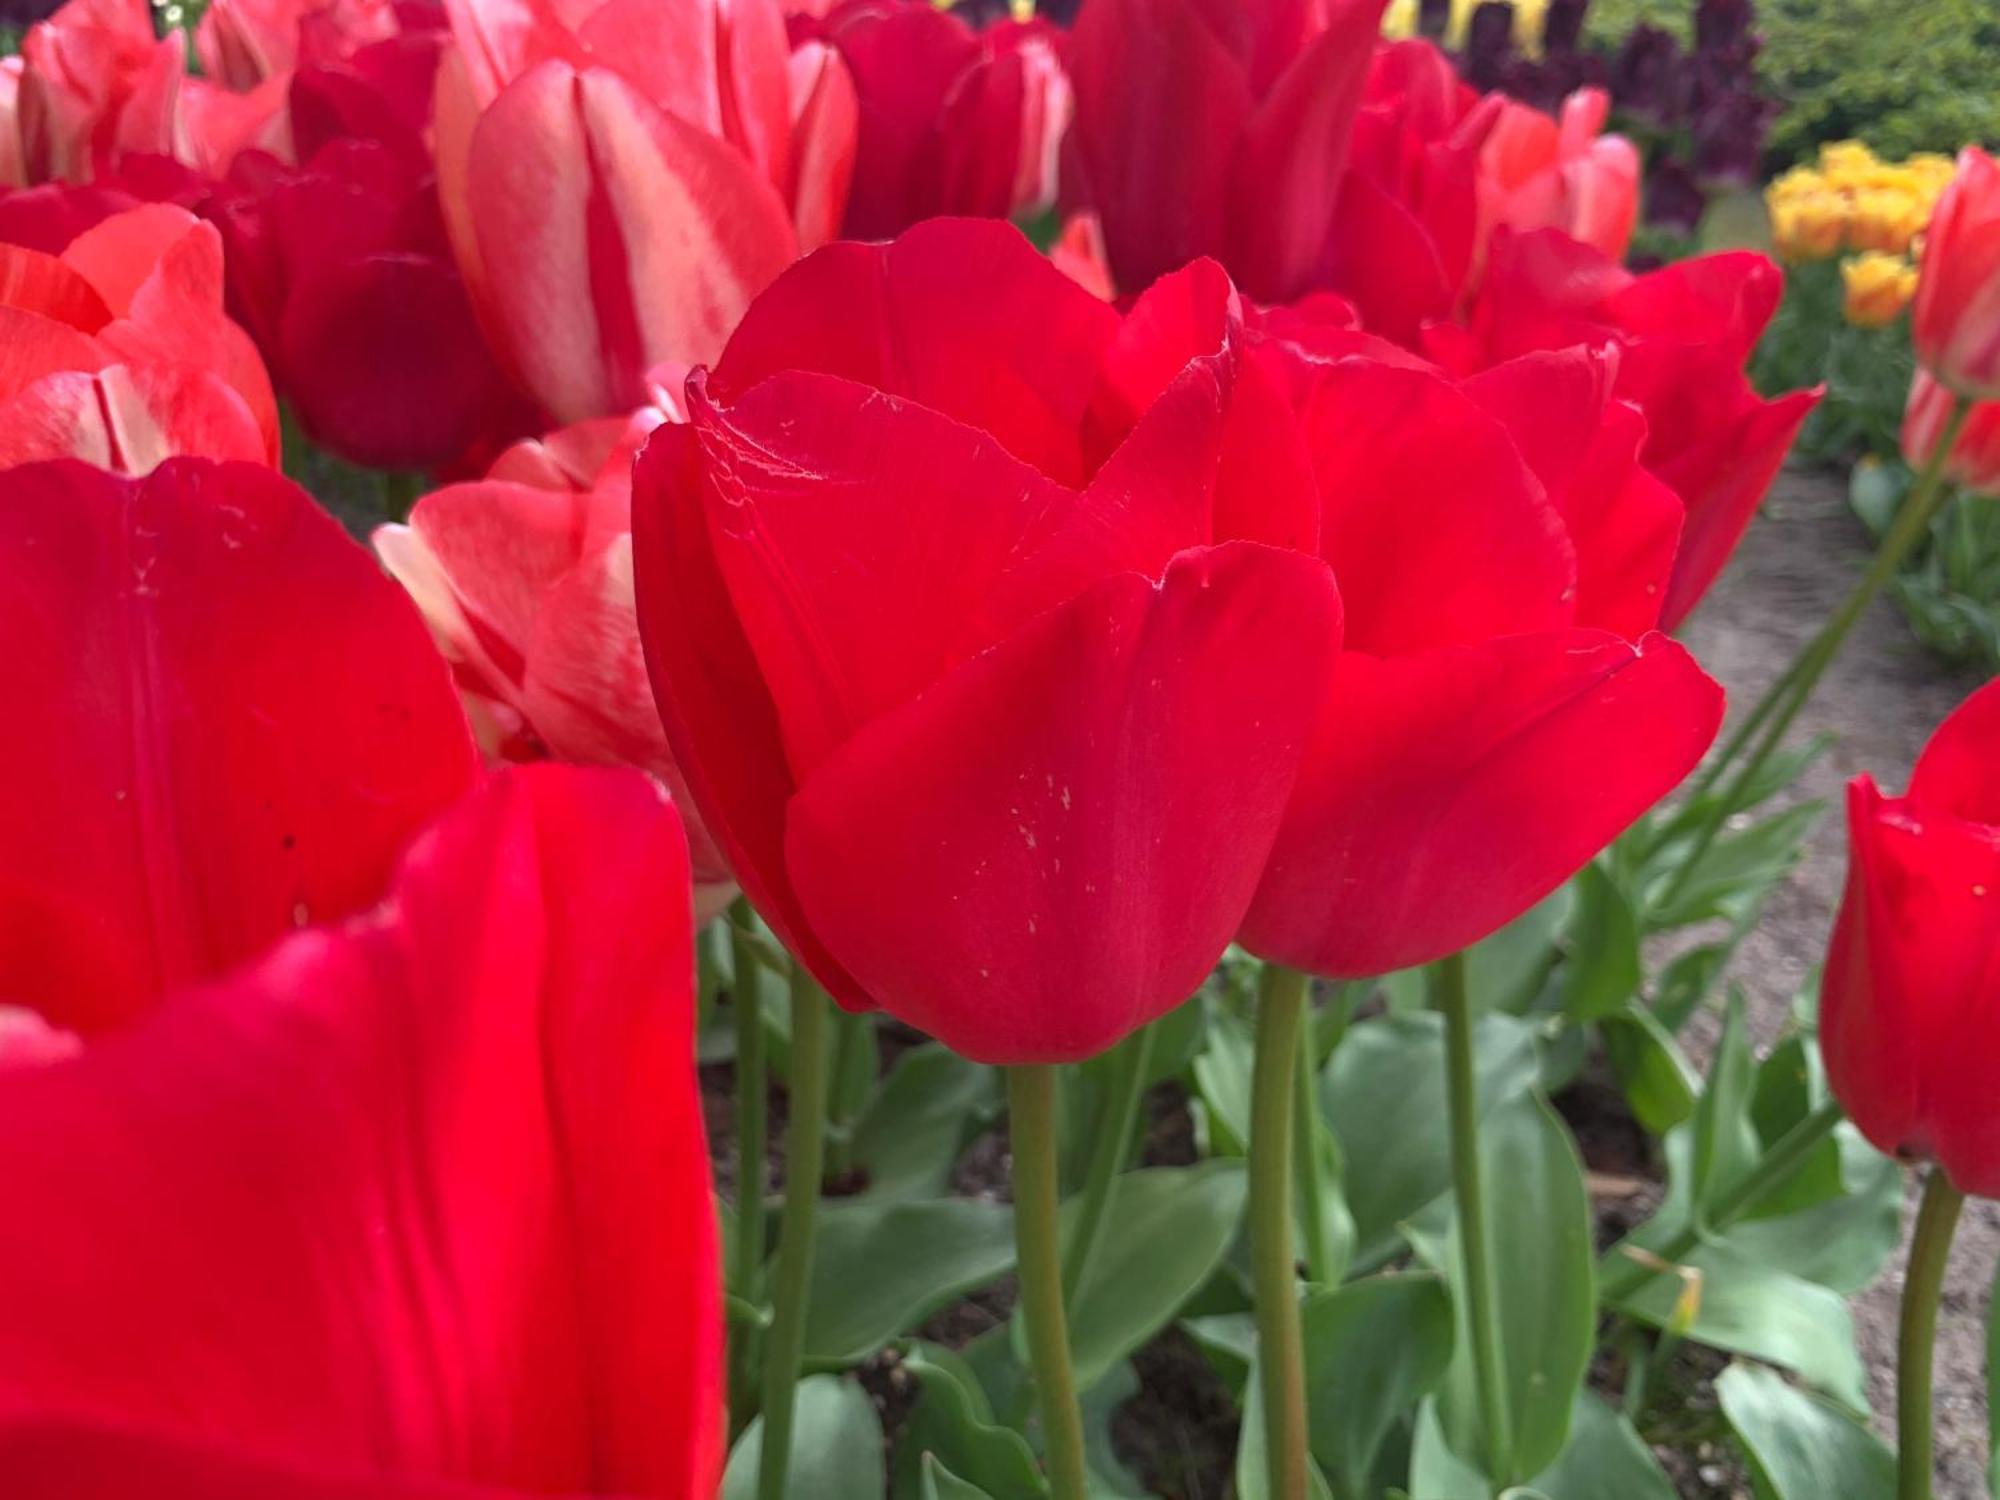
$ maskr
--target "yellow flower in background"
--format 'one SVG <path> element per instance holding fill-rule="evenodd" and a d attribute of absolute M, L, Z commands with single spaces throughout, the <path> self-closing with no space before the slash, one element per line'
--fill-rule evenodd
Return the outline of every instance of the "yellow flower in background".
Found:
<path fill-rule="evenodd" d="M 1895 258 L 1912 252 L 1955 165 L 1951 158 L 1935 153 L 1919 153 L 1901 162 L 1882 161 L 1864 142 L 1845 141 L 1822 144 L 1816 164 L 1792 168 L 1770 183 L 1765 194 L 1775 247 L 1783 258 L 1794 263 L 1829 258 L 1845 250 L 1883 253 Z"/>
<path fill-rule="evenodd" d="M 1541 57 L 1548 0 L 1512 0 L 1512 37 L 1515 44 L 1529 57 Z M 1417 35 L 1419 0 L 1392 0 L 1382 16 L 1381 31 L 1384 36 L 1398 40 Z M 1469 30 L 1471 18 L 1481 0 L 1452 0 L 1443 40 L 1445 47 L 1456 49 L 1463 47 Z"/>
<path fill-rule="evenodd" d="M 1822 190 L 1808 194 L 1800 193 L 1770 203 L 1773 241 L 1782 259 L 1795 263 L 1829 258 L 1840 251 L 1845 240 L 1847 217 L 1845 201 L 1838 194 Z"/>
<path fill-rule="evenodd" d="M 1879 328 L 1893 322 L 1914 296 L 1918 275 L 1916 267 L 1901 256 L 1872 250 L 1844 260 L 1841 267 L 1844 296 L 1843 313 L 1848 323 L 1865 328 Z"/>

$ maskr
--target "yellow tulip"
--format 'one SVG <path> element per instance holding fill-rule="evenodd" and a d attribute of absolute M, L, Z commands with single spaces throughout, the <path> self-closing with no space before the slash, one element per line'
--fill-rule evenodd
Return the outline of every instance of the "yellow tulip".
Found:
<path fill-rule="evenodd" d="M 1879 328 L 1893 322 L 1914 296 L 1917 280 L 1917 269 L 1902 257 L 1877 251 L 1868 251 L 1843 261 L 1841 268 L 1844 295 L 1843 312 L 1848 323 L 1865 328 Z"/>
<path fill-rule="evenodd" d="M 1770 205 L 1773 241 L 1781 257 L 1793 263 L 1825 259 L 1839 252 L 1845 240 L 1847 221 L 1845 202 L 1839 195 L 1823 192 L 1786 198 Z"/>

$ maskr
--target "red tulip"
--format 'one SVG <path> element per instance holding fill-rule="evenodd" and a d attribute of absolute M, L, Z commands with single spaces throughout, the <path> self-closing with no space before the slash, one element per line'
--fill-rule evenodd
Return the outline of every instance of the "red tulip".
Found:
<path fill-rule="evenodd" d="M 419 499 L 406 526 L 379 527 L 373 541 L 386 567 L 410 590 L 454 671 L 475 725 L 490 753 L 504 760 L 556 759 L 587 764 L 638 766 L 666 783 L 683 809 L 691 806 L 651 699 L 634 611 L 631 530 L 631 472 L 634 456 L 662 414 L 649 410 L 629 419 L 587 423 L 508 450 L 482 481 L 452 485 Z M 725 862 L 698 820 L 686 814 L 700 919 L 717 915 L 735 894 Z"/>
<path fill-rule="evenodd" d="M 397 848 L 471 783 L 477 760 L 444 669 L 402 593 L 302 490 L 262 467 L 174 458 L 140 481 L 66 462 L 11 469 L 0 514 L 0 556 L 9 584 L 0 595 L 0 680 L 36 733 L 11 737 L 8 784 L 35 792 L 0 800 L 0 994 L 86 1035 L 133 1018 L 166 989 L 211 977 L 259 953 L 298 923 L 342 918 L 377 898 Z"/>
<path fill-rule="evenodd" d="M 0 324 L 11 354 L 0 380 L 0 465 L 69 455 L 128 473 L 144 473 L 171 454 L 194 454 L 275 464 L 279 453 L 277 414 L 268 377 L 249 338 L 223 312 L 222 245 L 215 229 L 170 204 L 150 204 L 112 215 L 79 234 L 57 256 L 15 245 L 0 245 Z"/>
<path fill-rule="evenodd" d="M 367 914 L 283 938 L 222 978 L 175 988 L 146 1018 L 66 1059 L 0 1062 L 0 1163 L 17 1232 L 0 1238 L 10 1309 L 0 1328 L 0 1474 L 10 1497 L 511 1496 L 595 1493 L 701 1500 L 714 1496 L 722 1444 L 721 1302 L 709 1170 L 692 1059 L 692 944 L 685 860 L 677 822 L 658 792 L 637 774 L 540 767 L 500 777 L 416 840 Z"/>
<path fill-rule="evenodd" d="M 795 25 L 793 34 L 823 38 L 838 50 L 854 80 L 859 105 L 859 138 L 844 233 L 855 238 L 888 238 L 924 218 L 945 214 L 1003 217 L 1039 211 L 1055 201 L 1057 150 L 1070 118 L 1071 92 L 1057 52 L 1062 33 L 1045 21 L 1003 21 L 977 33 L 959 16 L 924 0 L 845 0 L 814 25 Z"/>
<path fill-rule="evenodd" d="M 683 844 L 673 815 L 640 776 L 547 768 L 500 777 L 409 842 L 473 783 L 475 756 L 446 673 L 408 600 L 302 491 L 264 468 L 178 459 L 135 481 L 69 462 L 12 469 L 0 515 L 0 679 L 36 733 L 12 738 L 11 797 L 0 799 L 0 992 L 15 1007 L 0 1030 L 0 1170 L 26 1233 L 0 1237 L 11 1314 L 0 1322 L 0 1473 L 7 1495 L 405 1495 L 605 1491 L 707 1500 L 720 1456 L 720 1310 L 706 1158 L 691 1066 L 690 925 Z"/>
<path fill-rule="evenodd" d="M 1741 370 L 1774 310 L 1782 290 L 1782 272 L 1765 257 L 1743 252 L 1701 256 L 1637 277 L 1578 241 L 1551 229 L 1519 235 L 1503 228 L 1495 235 L 1481 287 L 1464 325 L 1433 325 L 1425 329 L 1425 349 L 1449 368 L 1467 372 L 1529 352 L 1584 344 L 1618 349 L 1615 395 L 1640 409 L 1648 427 L 1642 462 L 1679 495 L 1687 513 L 1684 534 L 1661 616 L 1662 628 L 1675 629 L 1712 585 L 1743 535 L 1819 391 L 1794 392 L 1768 401 L 1755 395 Z"/>
<path fill-rule="evenodd" d="M 2000 166 L 1981 147 L 1967 146 L 1959 155 L 1957 172 L 1936 203 L 1924 237 L 1918 286 L 1913 305 L 1912 338 L 1918 362 L 1955 392 L 1985 398 L 2000 397 Z"/>
<path fill-rule="evenodd" d="M 1078 180 L 1065 190 L 1100 214 L 1111 265 L 1121 290 L 1135 291 L 1199 255 L 1221 259 L 1244 292 L 1265 301 L 1287 301 L 1321 285 L 1349 143 L 1384 0 L 1255 0 L 1241 5 L 1195 0 L 1088 0 L 1077 21 L 1067 59 L 1076 97 L 1071 141 Z"/>
<path fill-rule="evenodd" d="M 1993 796 L 1993 768 L 2000 756 L 2000 683 L 1977 691 L 1940 726 L 1918 761 L 1905 797 L 1886 797 L 1867 774 L 1849 783 L 1850 870 L 1822 981 L 1820 1040 L 1831 1086 L 1853 1122 L 1884 1152 L 1935 1159 L 1963 1192 L 2000 1197 L 2000 1117 L 1993 1109 L 1992 1082 L 2000 1051 L 2000 997 L 1994 993 L 1992 901 L 2000 890 L 2000 809 Z"/>
<path fill-rule="evenodd" d="M 439 28 L 413 27 L 329 61 L 307 60 L 291 82 L 292 133 L 298 168 L 259 151 L 241 157 L 204 207 L 226 237 L 231 293 L 308 437 L 355 463 L 393 469 L 475 469 L 536 424 L 532 405 L 515 391 L 486 344 L 446 236 L 424 133 L 432 111 L 431 83 L 446 36 Z"/>
<path fill-rule="evenodd" d="M 608 0 L 566 25 L 529 0 L 460 0 L 450 7 L 456 44 L 439 78 L 436 131 L 440 187 L 454 247 L 488 333 L 518 383 L 563 422 L 622 413 L 645 403 L 645 371 L 664 361 L 712 361 L 750 299 L 807 245 L 829 238 L 838 223 L 853 158 L 854 105 L 846 70 L 824 45 L 791 55 L 778 0 L 696 0 L 663 8 L 644 0 Z"/>
<path fill-rule="evenodd" d="M 1946 461 L 1945 476 L 1960 487 L 1983 495 L 2000 495 L 2000 402 L 1978 402 L 1974 404 Z M 1914 469 L 1921 469 L 1932 455 L 1956 403 L 1956 397 L 1921 367 L 1914 373 L 1901 433 L 1903 458 Z"/>
<path fill-rule="evenodd" d="M 210 0 L 194 30 L 194 49 L 205 76 L 236 92 L 249 92 L 271 78 L 290 76 L 301 62 L 302 45 L 324 58 L 329 38 L 338 37 L 343 51 L 349 52 L 396 37 L 404 27 L 396 5 L 389 0 Z"/>
<path fill-rule="evenodd" d="M 1645 422 L 1611 394 L 1616 357 L 1583 349 L 1526 356 L 1457 385 L 1391 345 L 1296 315 L 1266 320 L 1265 345 L 1291 363 L 1303 434 L 1322 502 L 1317 547 L 1341 581 L 1348 631 L 1297 786 L 1241 938 L 1258 954 L 1319 973 L 1358 978 L 1434 960 L 1486 936 L 1549 893 L 1683 778 L 1708 747 L 1721 720 L 1722 692 L 1678 645 L 1649 630 L 1659 613 L 1681 523 L 1678 500 L 1637 464 Z"/>
<path fill-rule="evenodd" d="M 1216 266 L 1201 263 L 1153 288 L 1122 320 L 995 221 L 936 220 L 885 246 L 833 245 L 791 270 L 757 301 L 713 373 L 689 381 L 690 423 L 657 429 L 635 475 L 634 538 L 641 629 L 669 740 L 703 815 L 752 901 L 844 1005 L 880 1004 L 974 1059 L 1004 1063 L 1078 1058 L 1096 1052 L 1191 994 L 1234 934 L 1268 854 L 1339 633 L 1338 598 L 1326 564 L 1292 549 L 1314 521 L 1313 497 L 1279 388 L 1242 360 L 1233 293 Z"/>

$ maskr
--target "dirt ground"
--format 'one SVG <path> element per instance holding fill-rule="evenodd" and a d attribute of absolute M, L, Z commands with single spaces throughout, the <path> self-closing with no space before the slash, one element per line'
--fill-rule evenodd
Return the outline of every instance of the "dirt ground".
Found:
<path fill-rule="evenodd" d="M 1901 791 L 1918 750 L 1935 726 L 1980 680 L 1974 674 L 1950 671 L 1919 647 L 1892 603 L 1883 601 L 1863 620 L 1794 730 L 1795 739 L 1830 730 L 1837 742 L 1809 774 L 1801 794 L 1829 798 L 1833 811 L 1817 831 L 1802 866 L 1772 898 L 1763 921 L 1738 952 L 1731 973 L 1749 995 L 1753 1025 L 1763 1040 L 1779 1029 L 1791 997 L 1821 959 L 1845 874 L 1842 787 L 1852 775 L 1868 770 L 1891 791 Z M 1729 691 L 1732 710 L 1748 708 L 1860 574 L 1869 552 L 1869 538 L 1847 509 L 1842 481 L 1818 473 L 1789 471 L 1779 481 L 1727 574 L 1681 634 L 1688 646 Z M 1978 1500 L 1986 1495 L 1985 1312 L 2000 1242 L 2000 1205 L 1974 1200 L 1968 1206 L 1952 1254 L 1937 1351 L 1939 1500 Z M 1901 1259 L 1858 1301 L 1857 1318 L 1879 1426 L 1893 1412 L 1896 1314 L 1901 1279 Z"/>

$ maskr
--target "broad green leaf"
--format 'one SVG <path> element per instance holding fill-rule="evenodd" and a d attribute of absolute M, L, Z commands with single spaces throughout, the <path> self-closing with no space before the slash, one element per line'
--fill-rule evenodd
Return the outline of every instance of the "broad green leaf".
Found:
<path fill-rule="evenodd" d="M 1564 934 L 1566 956 L 1561 979 L 1561 1009 L 1574 1021 L 1593 1021 L 1621 1013 L 1641 986 L 1639 925 L 1628 898 L 1600 863 L 1587 864 L 1573 881 L 1575 908 Z"/>
<path fill-rule="evenodd" d="M 853 1145 L 855 1162 L 868 1173 L 867 1186 L 856 1198 L 867 1200 L 906 1200 L 942 1197 L 948 1188 L 952 1169 L 966 1141 L 998 1111 L 998 1092 L 993 1069 L 967 1061 L 934 1042 L 914 1048 L 898 1059 L 856 1123 Z"/>
<path fill-rule="evenodd" d="M 1345 1276 L 1354 1252 L 1355 1234 L 1353 1218 L 1346 1205 L 1342 1184 L 1344 1165 L 1337 1140 L 1320 1114 L 1318 1092 L 1316 1088 L 1295 1102 L 1314 1113 L 1309 1117 L 1311 1161 L 1300 1165 L 1313 1173 L 1316 1195 L 1309 1199 L 1301 1182 L 1294 1213 L 1299 1259 L 1307 1268 L 1308 1279 L 1326 1285 L 1337 1285 Z M 1314 1266 L 1307 1234 L 1307 1216 L 1316 1198 L 1325 1265 Z"/>
<path fill-rule="evenodd" d="M 994 1500 L 987 1491 L 952 1474 L 934 1455 L 926 1454 L 923 1460 L 922 1500 Z"/>
<path fill-rule="evenodd" d="M 1701 1007 L 1736 947 L 1739 936 L 1733 934 L 1728 939 L 1691 948 L 1675 957 L 1660 973 L 1653 986 L 1652 1013 L 1669 1036 L 1677 1036 Z"/>
<path fill-rule="evenodd" d="M 1842 1125 L 1832 1137 L 1844 1190 L 1830 1199 L 1779 1217 L 1751 1218 L 1734 1225 L 1721 1237 L 1724 1244 L 1750 1259 L 1761 1261 L 1850 1296 L 1877 1279 L 1900 1242 L 1904 1171 L 1896 1161 L 1876 1151 L 1850 1126 Z"/>
<path fill-rule="evenodd" d="M 1321 1108 L 1340 1146 L 1345 1166 L 1343 1196 L 1356 1225 L 1355 1265 L 1366 1270 L 1384 1262 L 1400 1241 L 1398 1227 L 1447 1189 L 1451 1179 L 1441 1026 L 1435 1013 L 1380 1018 L 1356 1025 L 1335 1053 L 1321 1080 Z M 1476 1028 L 1476 1062 L 1482 1107 L 1488 1111 L 1532 1087 L 1537 1075 L 1536 1025 L 1510 1016 L 1486 1015 Z"/>
<path fill-rule="evenodd" d="M 1605 1019 L 1599 1029 L 1608 1059 L 1636 1119 L 1651 1135 L 1663 1135 L 1692 1116 L 1697 1102 L 1696 1076 L 1667 1029 L 1641 1005 L 1631 1004 L 1623 1014 Z"/>
<path fill-rule="evenodd" d="M 1694 1252 L 1686 1267 L 1699 1278 L 1691 1285 L 1671 1272 L 1654 1274 L 1633 1291 L 1610 1299 L 1609 1306 L 1658 1328 L 1682 1328 L 1685 1295 L 1695 1299 L 1694 1318 L 1683 1329 L 1689 1338 L 1787 1368 L 1852 1408 L 1865 1410 L 1865 1372 L 1856 1347 L 1852 1317 L 1844 1299 L 1831 1290 L 1745 1256 L 1724 1244 L 1710 1244 Z"/>
<path fill-rule="evenodd" d="M 817 1500 L 880 1500 L 886 1487 L 882 1432 L 874 1406 L 860 1386 L 832 1374 L 804 1378 L 796 1389 L 793 1439 L 788 1472 L 790 1493 L 809 1493 Z M 720 1500 L 755 1500 L 764 1424 L 761 1417 L 753 1419 L 730 1452 Z"/>
<path fill-rule="evenodd" d="M 1309 1418 L 1313 1452 L 1337 1500 L 1375 1500 L 1370 1484 L 1379 1451 L 1392 1425 L 1438 1384 L 1450 1363 L 1453 1338 L 1453 1307 L 1440 1277 L 1424 1272 L 1374 1276 L 1309 1296 L 1302 1311 Z"/>
<path fill-rule="evenodd" d="M 1412 1444 L 1408 1494 L 1410 1500 L 1490 1500 L 1493 1489 L 1478 1469 L 1461 1459 L 1446 1441 L 1435 1398 L 1426 1398 L 1419 1407 Z"/>
<path fill-rule="evenodd" d="M 919 1342 L 906 1349 L 902 1365 L 917 1381 L 921 1392 L 897 1445 L 896 1500 L 922 1500 L 922 1463 L 926 1455 L 933 1456 L 955 1475 L 1004 1500 L 1034 1500 L 1047 1494 L 1046 1484 L 1032 1450 L 1020 1433 L 998 1422 L 978 1378 L 959 1356 L 943 1348 Z"/>
<path fill-rule="evenodd" d="M 1555 964 L 1557 936 L 1569 919 L 1576 898 L 1567 884 L 1499 930 L 1465 951 L 1468 995 L 1476 1010 L 1522 1014 L 1537 1000 Z"/>
<path fill-rule="evenodd" d="M 1559 1458 L 1530 1483 L 1552 1500 L 1676 1500 L 1673 1485 L 1628 1419 L 1591 1393 L 1581 1392 L 1577 1395 L 1570 1441 Z"/>
<path fill-rule="evenodd" d="M 1255 1324 L 1253 1315 L 1246 1313 L 1226 1313 L 1184 1319 L 1182 1327 L 1240 1402 L 1255 1358 Z"/>
<path fill-rule="evenodd" d="M 1539 1096 L 1525 1094 L 1491 1111 L 1482 1123 L 1480 1137 L 1494 1275 L 1500 1303 L 1501 1350 L 1512 1430 L 1506 1444 L 1515 1476 L 1538 1472 L 1561 1452 L 1594 1341 L 1596 1313 L 1591 1209 L 1580 1161 L 1565 1125 Z M 1467 1456 L 1487 1453 L 1474 1380 L 1472 1348 L 1462 1276 L 1462 1251 L 1455 1220 L 1440 1265 L 1450 1283 L 1458 1311 L 1455 1352 L 1439 1398 L 1440 1415 L 1453 1448 Z"/>
<path fill-rule="evenodd" d="M 1896 1480 L 1895 1459 L 1888 1448 L 1847 1411 L 1792 1386 L 1771 1370 L 1735 1363 L 1716 1380 L 1721 1409 L 1751 1462 L 1761 1500 L 1880 1500 L 1893 1492 Z"/>
<path fill-rule="evenodd" d="M 1234 1493 L 1237 1500 L 1274 1500 L 1269 1474 L 1269 1453 L 1260 1377 L 1253 1367 L 1246 1393 L 1236 1455 Z M 1332 1492 L 1316 1461 L 1308 1454 L 1308 1500 L 1333 1500 Z"/>
<path fill-rule="evenodd" d="M 805 1354 L 811 1363 L 837 1367 L 856 1363 L 963 1294 L 989 1283 L 1013 1268 L 1014 1254 L 1011 1210 L 1006 1206 L 965 1199 L 945 1199 L 923 1203 L 830 1202 L 820 1209 L 806 1317 Z"/>
<path fill-rule="evenodd" d="M 1130 1363 L 1121 1363 L 1082 1395 L 1079 1404 L 1083 1423 L 1091 1500 L 1149 1500 L 1142 1484 L 1125 1467 L 1114 1450 L 1112 1427 L 1120 1409 L 1139 1392 L 1139 1380 Z"/>
<path fill-rule="evenodd" d="M 1087 1389 L 1164 1326 L 1217 1269 L 1239 1231 L 1247 1196 L 1247 1176 L 1240 1162 L 1214 1161 L 1187 1168 L 1149 1168 L 1123 1174 L 1117 1179 L 1114 1211 L 1107 1215 L 1089 1273 L 1074 1299 L 1070 1341 L 1079 1389 Z M 1065 1204 L 1064 1221 L 1071 1221 L 1079 1204 Z"/>

